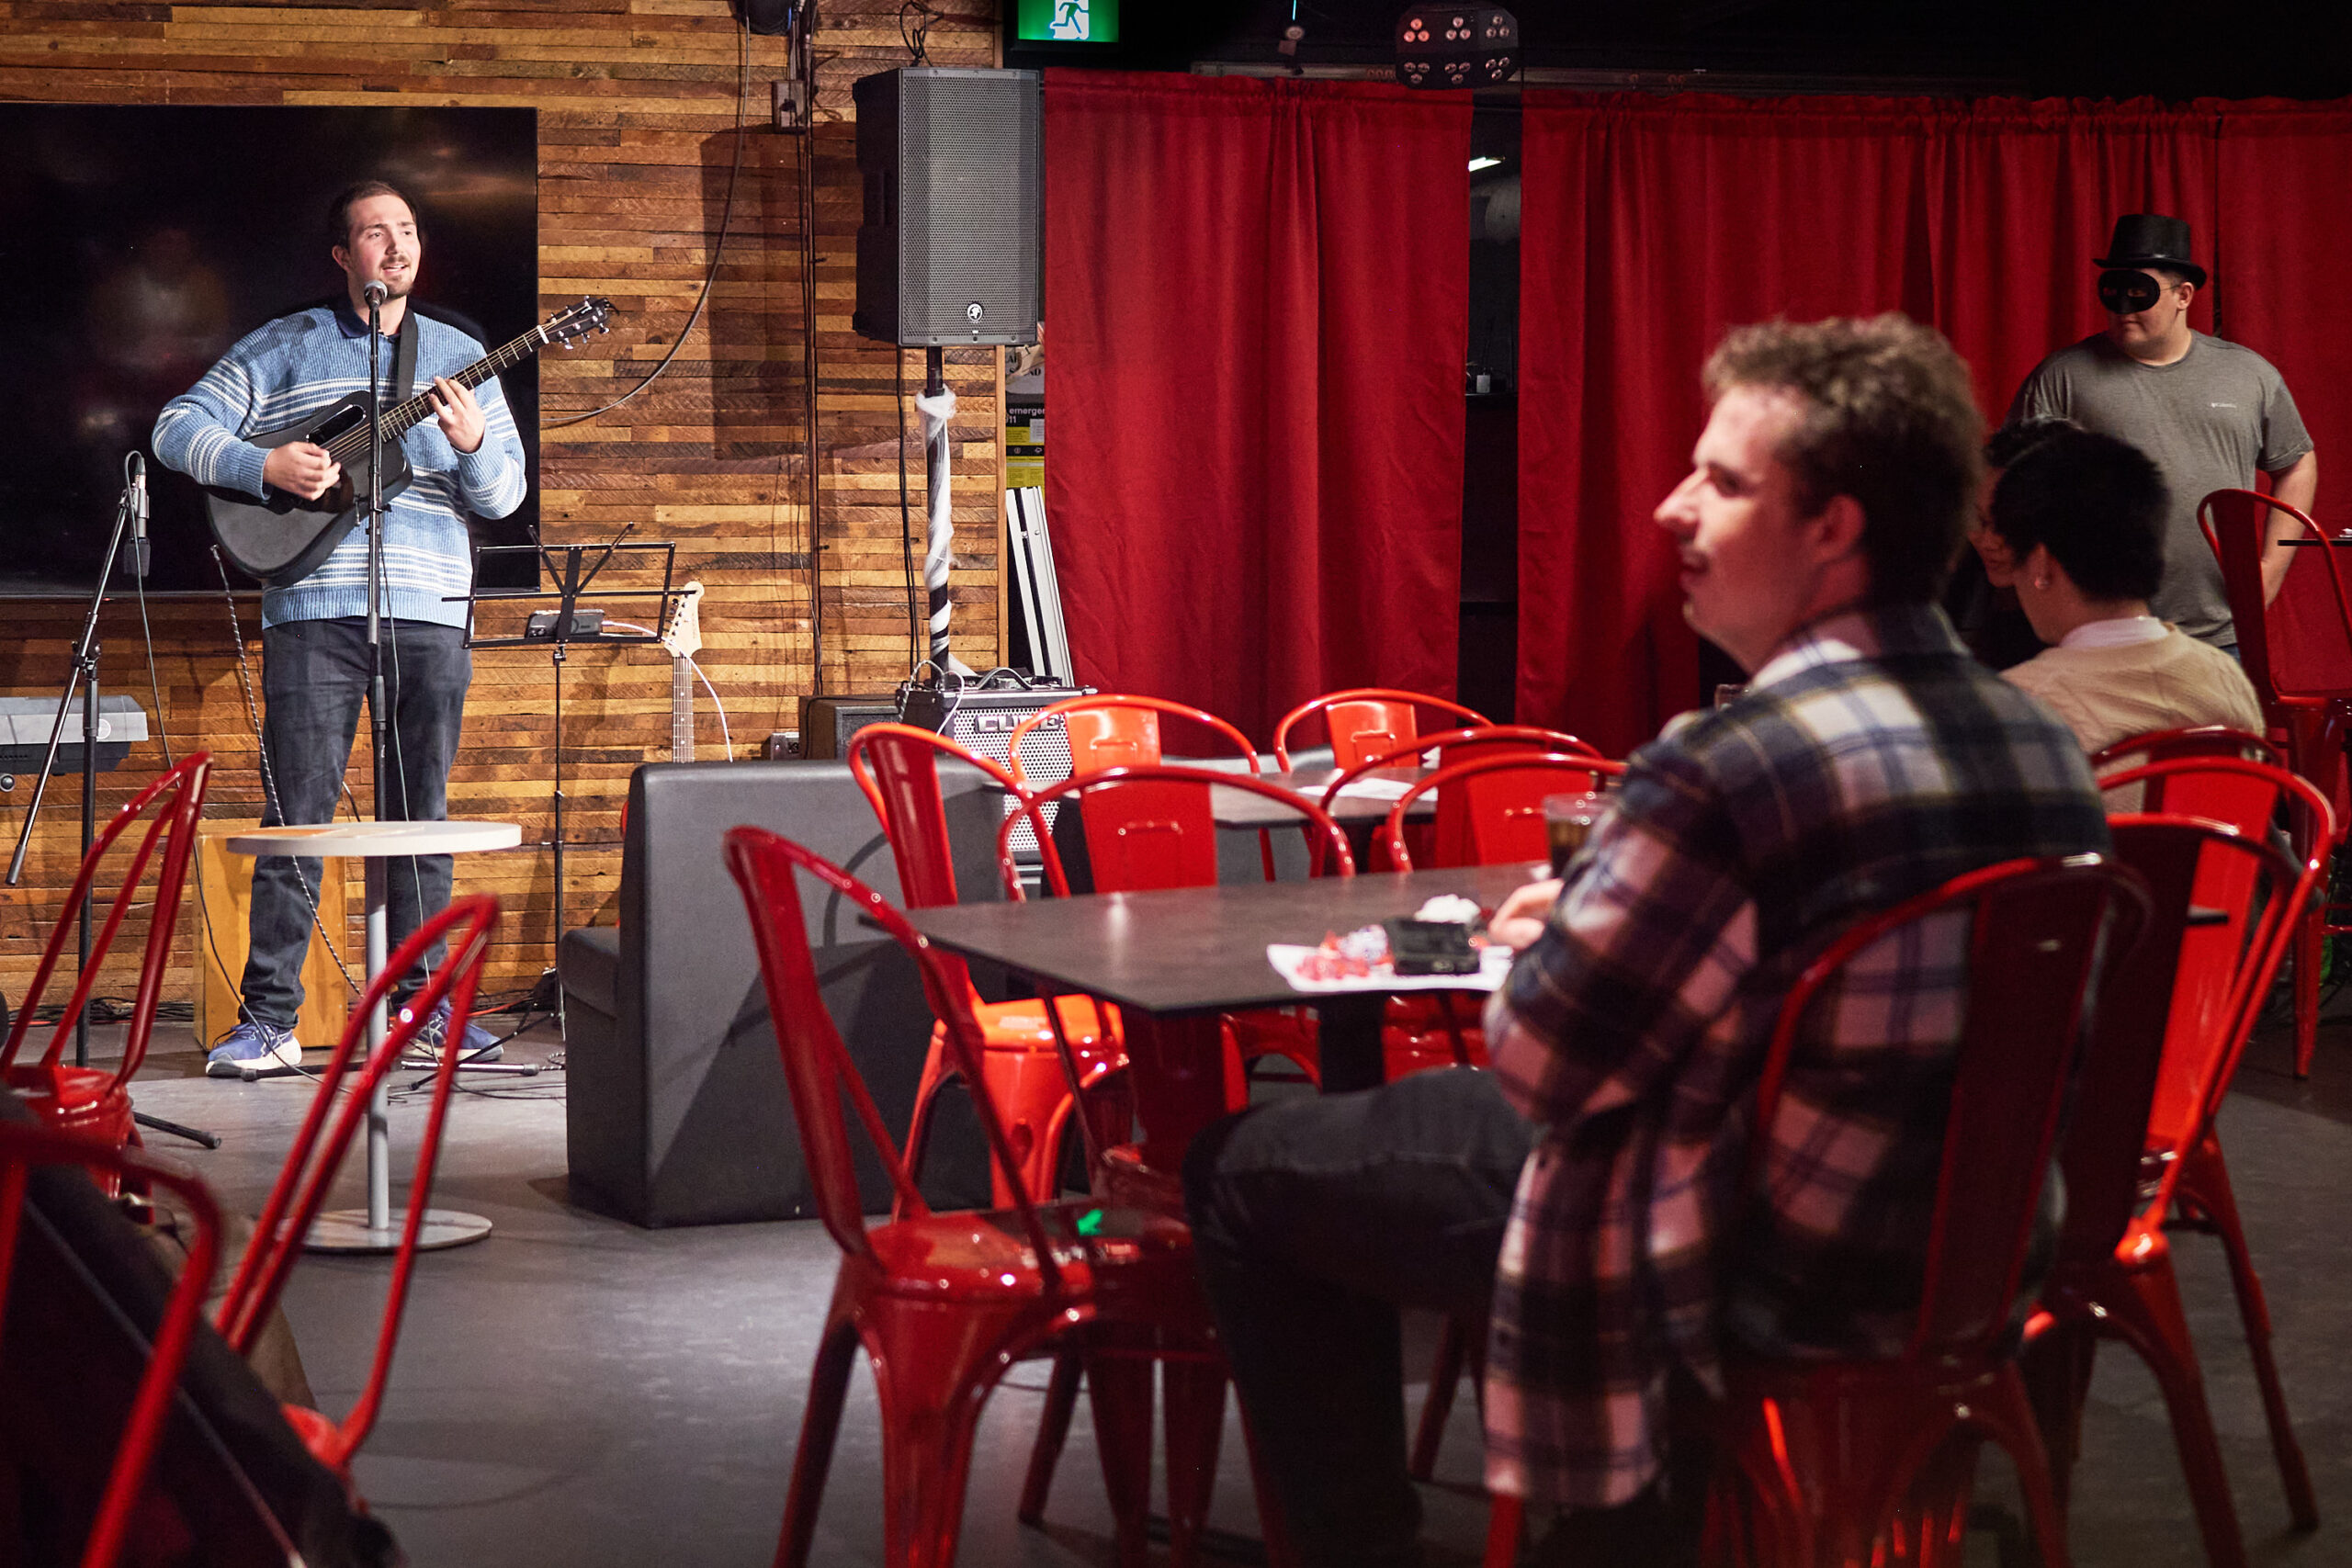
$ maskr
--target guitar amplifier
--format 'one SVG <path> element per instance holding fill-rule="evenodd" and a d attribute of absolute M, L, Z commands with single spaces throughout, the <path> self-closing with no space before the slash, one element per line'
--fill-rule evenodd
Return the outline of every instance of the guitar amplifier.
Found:
<path fill-rule="evenodd" d="M 1036 687 L 997 690 L 968 687 L 946 694 L 950 708 L 939 732 L 963 748 L 1009 768 L 1012 732 L 1026 719 L 1057 702 L 1094 693 L 1092 687 Z M 803 698 L 801 731 L 804 758 L 831 758 L 843 755 L 854 732 L 871 723 L 901 721 L 895 700 L 887 694 Z M 1035 786 L 1057 782 L 1071 773 L 1071 759 L 1066 735 L 1058 720 L 1034 728 L 1022 743 L 1022 775 Z M 1033 832 L 1025 827 L 1016 830 L 1012 844 L 1018 863 L 1029 866 L 1042 862 Z M 1049 828 L 1057 807 L 1044 812 Z"/>

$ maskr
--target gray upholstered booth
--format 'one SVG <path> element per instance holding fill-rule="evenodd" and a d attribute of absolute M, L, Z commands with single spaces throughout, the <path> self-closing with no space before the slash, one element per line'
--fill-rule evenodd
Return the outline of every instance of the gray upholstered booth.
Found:
<path fill-rule="evenodd" d="M 558 953 L 566 1008 L 569 1169 L 577 1200 L 648 1227 L 796 1217 L 808 1213 L 808 1190 L 741 896 L 721 861 L 725 829 L 746 822 L 778 831 L 845 866 L 895 902 L 899 897 L 895 863 L 872 812 L 843 763 L 833 761 L 647 764 L 631 778 L 617 925 L 566 931 Z M 857 924 L 831 897 L 808 900 L 809 931 L 829 1004 L 888 1125 L 907 1126 L 931 1023 L 912 964 L 888 939 Z M 966 899 L 999 897 L 991 854 L 1001 799 L 974 769 L 942 768 L 960 888 Z M 986 1180 L 976 1134 L 965 1138 L 951 1116 L 933 1143 L 924 1185 L 944 1200 L 985 1201 Z M 870 1203 L 888 1204 L 878 1165 L 863 1171 Z"/>

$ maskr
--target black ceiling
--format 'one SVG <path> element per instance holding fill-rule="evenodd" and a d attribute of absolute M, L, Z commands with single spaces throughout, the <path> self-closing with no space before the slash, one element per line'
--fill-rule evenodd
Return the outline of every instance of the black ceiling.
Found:
<path fill-rule="evenodd" d="M 1592 0 L 1585 5 L 1528 0 L 1516 6 L 1529 68 L 1731 76 L 1769 79 L 1773 85 L 1916 85 L 2044 96 L 2201 97 L 2352 96 L 2352 7 L 2335 0 L 2292 6 L 2270 0 L 2189 5 L 2178 0 L 1985 0 L 1936 6 L 1907 0 Z M 1122 65 L 1181 69 L 1195 61 L 1280 62 L 1275 45 L 1293 18 L 1294 0 L 1126 0 Z M 1300 64 L 1381 64 L 1393 57 L 1392 34 L 1406 0 L 1295 0 Z"/>

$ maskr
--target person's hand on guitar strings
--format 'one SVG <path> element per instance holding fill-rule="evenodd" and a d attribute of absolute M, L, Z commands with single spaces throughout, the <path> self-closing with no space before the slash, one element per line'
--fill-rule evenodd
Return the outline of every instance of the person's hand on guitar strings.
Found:
<path fill-rule="evenodd" d="M 264 482 L 272 490 L 305 500 L 315 500 L 334 487 L 342 477 L 341 468 L 324 448 L 310 442 L 293 442 L 269 449 L 265 461 Z"/>
<path fill-rule="evenodd" d="M 485 417 L 472 391 L 461 383 L 447 378 L 435 378 L 429 394 L 440 430 L 458 452 L 468 455 L 479 449 L 484 437 Z"/>

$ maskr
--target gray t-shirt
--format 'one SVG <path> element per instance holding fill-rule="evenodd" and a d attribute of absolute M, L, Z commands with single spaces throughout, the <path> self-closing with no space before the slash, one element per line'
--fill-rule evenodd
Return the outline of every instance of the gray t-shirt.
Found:
<path fill-rule="evenodd" d="M 2184 358 L 2166 366 L 2142 365 L 2098 334 L 2051 355 L 2023 382 L 2008 418 L 2061 417 L 2133 443 L 2157 464 L 2172 494 L 2165 537 L 2165 568 L 2162 585 L 2150 601 L 2152 613 L 2204 641 L 2227 646 L 2236 642 L 2221 570 L 2197 523 L 2198 503 L 2215 490 L 2253 487 L 2256 471 L 2277 474 L 2314 448 L 2281 376 L 2267 361 L 2247 348 L 2199 333 Z"/>

